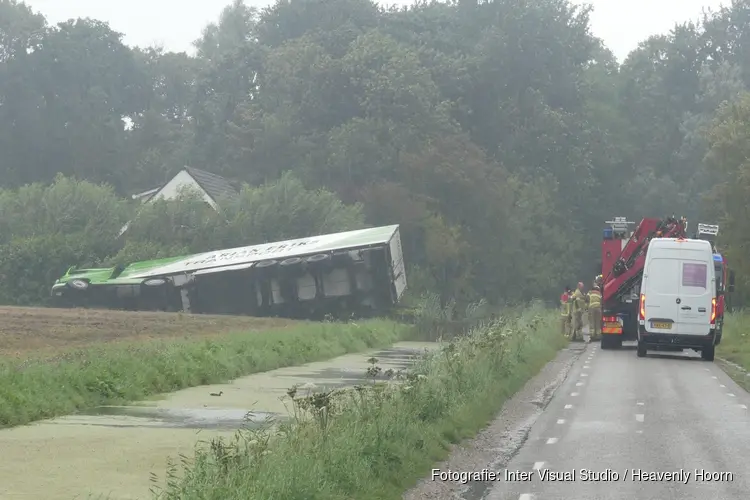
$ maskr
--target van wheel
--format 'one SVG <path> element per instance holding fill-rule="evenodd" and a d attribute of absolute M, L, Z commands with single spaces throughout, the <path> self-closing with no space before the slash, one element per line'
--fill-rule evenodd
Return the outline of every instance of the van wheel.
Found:
<path fill-rule="evenodd" d="M 715 353 L 715 348 L 714 346 L 710 346 L 702 349 L 701 354 L 702 359 L 706 361 L 714 361 Z"/>
<path fill-rule="evenodd" d="M 603 350 L 612 348 L 612 339 L 610 335 L 603 335 L 601 336 L 600 345 L 601 349 Z"/>
<path fill-rule="evenodd" d="M 640 357 L 646 357 L 647 353 L 647 348 L 645 344 L 639 341 L 637 347 L 637 356 Z"/>

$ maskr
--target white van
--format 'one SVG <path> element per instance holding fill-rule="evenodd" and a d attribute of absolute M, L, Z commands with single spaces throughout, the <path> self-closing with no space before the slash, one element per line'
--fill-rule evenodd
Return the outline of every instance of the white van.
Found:
<path fill-rule="evenodd" d="M 703 240 L 675 238 L 653 238 L 649 244 L 645 261 L 640 293 L 637 356 L 646 357 L 647 350 L 661 347 L 676 348 L 690 348 L 700 352 L 703 360 L 714 361 L 716 325 L 716 294 L 714 262 L 711 244 Z"/>

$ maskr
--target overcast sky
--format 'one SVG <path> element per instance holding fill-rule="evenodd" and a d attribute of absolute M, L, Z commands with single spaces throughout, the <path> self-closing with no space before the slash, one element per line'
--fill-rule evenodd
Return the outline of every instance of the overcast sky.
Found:
<path fill-rule="evenodd" d="M 202 29 L 207 23 L 217 20 L 222 9 L 232 1 L 229 0 L 24 0 L 34 9 L 45 15 L 49 23 L 56 23 L 70 18 L 89 17 L 109 22 L 114 30 L 124 33 L 127 44 L 144 46 L 157 44 L 173 51 L 192 51 L 191 42 L 200 36 Z M 592 15 L 592 32 L 603 39 L 620 61 L 642 40 L 653 34 L 665 33 L 677 22 L 698 19 L 704 6 L 715 9 L 722 3 L 726 4 L 731 0 L 573 0 L 577 3 L 591 3 L 595 9 Z M 270 0 L 245 0 L 246 4 L 261 7 L 270 4 Z M 384 0 L 385 4 L 411 5 L 412 0 Z"/>

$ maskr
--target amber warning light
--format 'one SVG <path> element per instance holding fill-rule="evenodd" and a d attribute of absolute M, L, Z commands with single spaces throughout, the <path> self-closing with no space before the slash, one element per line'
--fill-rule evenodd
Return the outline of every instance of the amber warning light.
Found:
<path fill-rule="evenodd" d="M 645 320 L 645 294 L 641 294 L 640 299 L 640 307 L 639 311 L 640 319 Z"/>

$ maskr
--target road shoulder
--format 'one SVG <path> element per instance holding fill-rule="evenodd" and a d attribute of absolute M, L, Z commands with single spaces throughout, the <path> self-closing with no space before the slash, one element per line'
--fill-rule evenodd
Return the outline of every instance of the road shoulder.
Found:
<path fill-rule="evenodd" d="M 498 470 L 508 463 L 523 444 L 532 426 L 554 395 L 555 391 L 566 378 L 574 363 L 586 349 L 587 344 L 571 344 L 568 348 L 564 349 L 518 392 L 504 404 L 502 409 L 489 425 L 474 438 L 456 446 L 447 460 L 434 466 L 441 472 L 451 471 L 470 472 L 479 471 L 483 469 Z M 445 500 L 461 498 L 471 489 L 473 497 L 477 496 L 478 490 L 483 490 L 491 485 L 483 483 L 470 483 L 465 485 L 455 482 L 433 480 L 431 475 L 423 479 L 403 496 L 404 500 L 416 500 L 420 499 Z"/>

